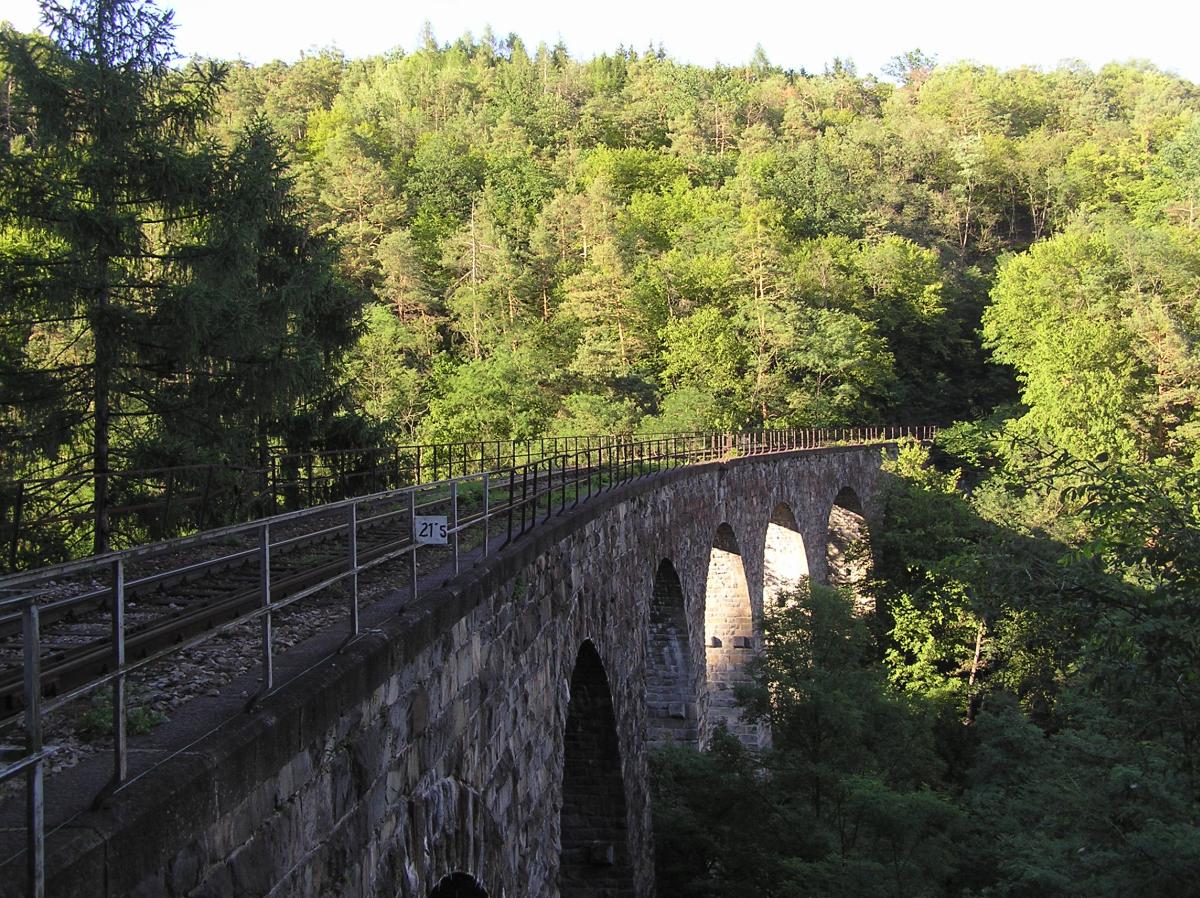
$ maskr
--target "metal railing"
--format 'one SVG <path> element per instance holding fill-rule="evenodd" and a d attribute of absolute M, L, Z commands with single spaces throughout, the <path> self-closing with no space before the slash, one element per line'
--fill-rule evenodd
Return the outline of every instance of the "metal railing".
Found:
<path fill-rule="evenodd" d="M 45 893 L 43 766 L 52 749 L 42 745 L 42 719 L 83 696 L 111 686 L 113 771 L 110 782 L 97 801 L 128 782 L 128 706 L 126 688 L 130 675 L 241 625 L 257 622 L 261 663 L 260 688 L 247 705 L 248 709 L 276 689 L 274 621 L 280 611 L 332 586 L 343 584 L 346 604 L 346 644 L 360 634 L 360 574 L 388 562 L 405 558 L 408 568 L 407 603 L 419 595 L 419 553 L 432 548 L 417 529 L 419 512 L 445 511 L 447 561 L 458 574 L 465 556 L 481 558 L 524 535 L 542 521 L 626 482 L 661 471 L 712 460 L 848 444 L 882 443 L 905 437 L 928 439 L 935 435 L 932 427 L 866 427 L 829 430 L 784 430 L 737 434 L 675 434 L 641 438 L 562 438 L 513 458 L 513 444 L 485 443 L 482 456 L 443 456 L 420 470 L 452 474 L 440 480 L 369 493 L 169 540 L 0 577 L 0 623 L 21 623 L 21 688 L 9 694 L 14 712 L 0 720 L 0 728 L 23 727 L 25 748 L 9 752 L 20 756 L 0 767 L 0 783 L 22 774 L 27 777 L 27 845 L 29 894 L 39 898 Z M 194 632 L 181 629 L 163 644 L 144 638 L 147 631 L 131 631 L 126 622 L 126 600 L 130 590 L 154 586 L 170 576 L 190 577 L 227 568 L 232 563 L 255 565 L 259 571 L 255 597 L 230 607 L 228 619 Z M 38 622 L 84 601 L 99 604 L 107 614 L 110 635 L 102 647 L 103 673 L 84 673 L 80 682 L 51 678 Z M 342 560 L 318 567 L 313 577 L 274 582 L 275 556 L 313 539 L 338 539 Z M 79 596 L 48 597 L 42 585 L 100 571 L 109 584 Z M 186 553 L 179 566 L 126 580 L 131 564 Z M 364 550 L 363 537 L 382 532 L 385 537 Z M 209 558 L 194 560 L 199 549 L 211 550 Z M 453 474 L 452 465 L 463 465 L 465 473 Z M 499 445 L 503 458 L 486 450 Z M 471 471 L 476 461 L 485 468 Z"/>
<path fill-rule="evenodd" d="M 109 472 L 106 476 L 111 503 L 105 510 L 111 548 L 125 548 L 346 498 L 461 475 L 522 465 L 564 453 L 599 448 L 631 439 L 628 435 L 592 435 L 528 439 L 398 445 L 385 447 L 294 452 L 271 449 L 257 465 L 215 463 Z M 64 561 L 91 554 L 96 513 L 92 500 L 94 474 L 82 458 L 56 464 L 49 472 L 19 480 L 0 481 L 0 572 Z"/>

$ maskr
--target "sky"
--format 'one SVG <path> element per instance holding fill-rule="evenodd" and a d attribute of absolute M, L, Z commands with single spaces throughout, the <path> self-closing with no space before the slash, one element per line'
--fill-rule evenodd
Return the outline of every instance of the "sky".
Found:
<path fill-rule="evenodd" d="M 449 42 L 469 31 L 478 36 L 487 24 L 499 38 L 516 32 L 532 52 L 539 42 L 563 41 L 573 56 L 582 60 L 623 45 L 639 50 L 661 44 L 673 59 L 705 65 L 745 63 L 760 43 L 772 63 L 819 73 L 836 57 L 855 61 L 860 74 L 880 74 L 889 58 L 917 47 L 944 63 L 965 59 L 1007 68 L 1025 64 L 1051 68 L 1063 60 L 1081 60 L 1094 68 L 1110 61 L 1145 59 L 1200 84 L 1200 56 L 1195 39 L 1200 30 L 1199 0 L 992 0 L 986 3 L 969 0 L 841 0 L 756 2 L 651 0 L 603 0 L 599 2 L 527 0 L 333 0 L 160 0 L 159 5 L 176 9 L 176 45 L 182 53 L 261 63 L 274 59 L 293 60 L 303 51 L 335 45 L 351 58 L 417 46 L 424 21 L 429 21 L 439 42 Z M 0 0 L 0 15 L 21 30 L 35 30 L 39 17 L 37 0 Z"/>

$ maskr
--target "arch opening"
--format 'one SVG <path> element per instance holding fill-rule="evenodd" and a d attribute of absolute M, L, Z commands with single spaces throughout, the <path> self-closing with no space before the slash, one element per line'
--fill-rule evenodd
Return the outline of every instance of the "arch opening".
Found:
<path fill-rule="evenodd" d="M 839 492 L 830 511 L 826 553 L 827 581 L 831 586 L 848 589 L 853 597 L 855 612 L 861 615 L 874 613 L 874 601 L 863 589 L 872 569 L 870 536 L 861 501 L 853 489 L 844 486 Z"/>
<path fill-rule="evenodd" d="M 629 849 L 624 780 L 609 681 L 597 651 L 591 642 L 582 643 L 572 675 L 564 739 L 559 887 L 562 898 L 599 898 L 603 896 L 633 894 L 633 877 Z"/>
<path fill-rule="evenodd" d="M 735 700 L 735 689 L 738 684 L 751 682 L 745 666 L 756 652 L 753 613 L 742 556 L 734 531 L 726 522 L 717 529 L 711 551 L 706 586 L 705 617 L 705 648 L 708 691 L 708 725 L 710 729 L 723 722 L 729 731 L 751 747 L 758 747 L 762 740 L 759 726 L 744 721 Z"/>
<path fill-rule="evenodd" d="M 488 893 L 476 879 L 468 874 L 461 872 L 456 872 L 450 874 L 442 879 L 429 894 L 428 898 L 488 898 Z"/>
<path fill-rule="evenodd" d="M 810 575 L 805 544 L 793 512 L 787 504 L 780 503 L 774 510 L 768 524 L 764 548 L 764 606 L 773 605 L 792 592 Z"/>
<path fill-rule="evenodd" d="M 698 745 L 698 707 L 683 589 L 675 568 L 669 560 L 662 560 L 655 575 L 651 600 L 647 641 L 646 696 L 648 722 L 648 734 L 651 744 L 669 744 Z"/>

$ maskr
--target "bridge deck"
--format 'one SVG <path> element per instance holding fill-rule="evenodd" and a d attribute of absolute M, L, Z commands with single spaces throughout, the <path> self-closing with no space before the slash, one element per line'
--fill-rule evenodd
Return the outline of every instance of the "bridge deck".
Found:
<path fill-rule="evenodd" d="M 344 501 L 153 546 L 136 548 L 0 580 L 0 589 L 23 589 L 25 595 L 7 601 L 8 616 L 0 616 L 0 659 L 6 635 L 10 645 L 34 647 L 17 658 L 11 649 L 7 683 L 0 671 L 0 690 L 10 706 L 6 726 L 25 725 L 27 751 L 0 773 L 4 780 L 24 772 L 30 785 L 23 828 L 18 801 L 7 799 L 0 822 L 10 843 L 23 834 L 31 858 L 41 853 L 43 826 L 52 830 L 68 822 L 91 797 L 131 784 L 214 729 L 243 718 L 248 698 L 266 696 L 347 647 L 347 640 L 374 636 L 378 623 L 416 605 L 421 595 L 546 519 L 621 484 L 670 468 L 711 460 L 718 455 L 754 455 L 830 445 L 833 435 L 810 432 L 776 432 L 765 435 L 714 435 L 697 442 L 633 441 L 611 445 L 607 453 L 542 460 L 520 470 L 489 472 Z M 261 668 L 236 676 L 220 694 L 199 699 L 149 736 L 130 743 L 125 688 L 136 674 L 222 633 L 251 624 L 261 629 Z M 113 748 L 77 769 L 57 774 L 46 798 L 41 794 L 45 763 L 38 731 L 43 716 L 104 687 L 111 689 Z M 295 603 L 317 596 L 344 609 L 343 625 L 309 636 L 298 648 L 280 655 L 273 646 L 275 620 Z M 409 583 L 406 597 L 366 606 L 358 601 L 358 580 L 370 567 L 399 562 Z M 88 616 L 110 619 L 109 635 L 66 649 L 37 634 L 39 617 L 51 625 L 88 623 Z M 417 511 L 444 511 L 450 522 L 450 549 L 436 550 L 413 539 Z M 125 606 L 142 608 L 154 594 L 188 600 L 185 612 L 131 621 Z M 63 584 L 98 571 L 112 575 L 113 583 L 63 593 Z M 284 578 L 276 560 L 283 551 L 308 561 L 309 572 Z M 868 443 L 906 435 L 901 428 L 861 433 Z M 158 566 L 126 580 L 126 572 L 151 559 Z M 325 541 L 329 560 L 304 555 Z M 444 562 L 431 574 L 422 573 L 439 550 Z M 29 891 L 35 895 L 41 874 L 35 862 Z M 217 546 L 221 552 L 197 558 L 197 549 Z M 383 539 L 371 540 L 372 525 L 388 531 Z M 342 587 L 349 595 L 330 599 L 330 587 Z M 18 861 L 20 850 L 3 852 L 10 864 Z M 44 668 L 31 675 L 30 657 Z M 38 591 L 47 582 L 56 589 Z"/>

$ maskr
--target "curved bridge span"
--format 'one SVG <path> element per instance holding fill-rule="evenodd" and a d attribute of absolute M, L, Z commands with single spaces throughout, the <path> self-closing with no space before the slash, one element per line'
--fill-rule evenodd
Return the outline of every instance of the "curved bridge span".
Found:
<path fill-rule="evenodd" d="M 253 715 L 209 733 L 137 777 L 99 811 L 83 814 L 51 834 L 47 852 L 47 895 L 291 896 L 651 896 L 654 881 L 646 751 L 657 742 L 703 745 L 714 727 L 723 723 L 750 745 L 765 745 L 770 735 L 740 721 L 731 697 L 746 662 L 757 650 L 762 604 L 801 576 L 824 580 L 851 576 L 842 567 L 845 542 L 880 513 L 880 445 L 780 452 L 677 468 L 624 484 L 550 520 L 396 614 L 364 615 L 363 636 L 263 700 Z"/>

